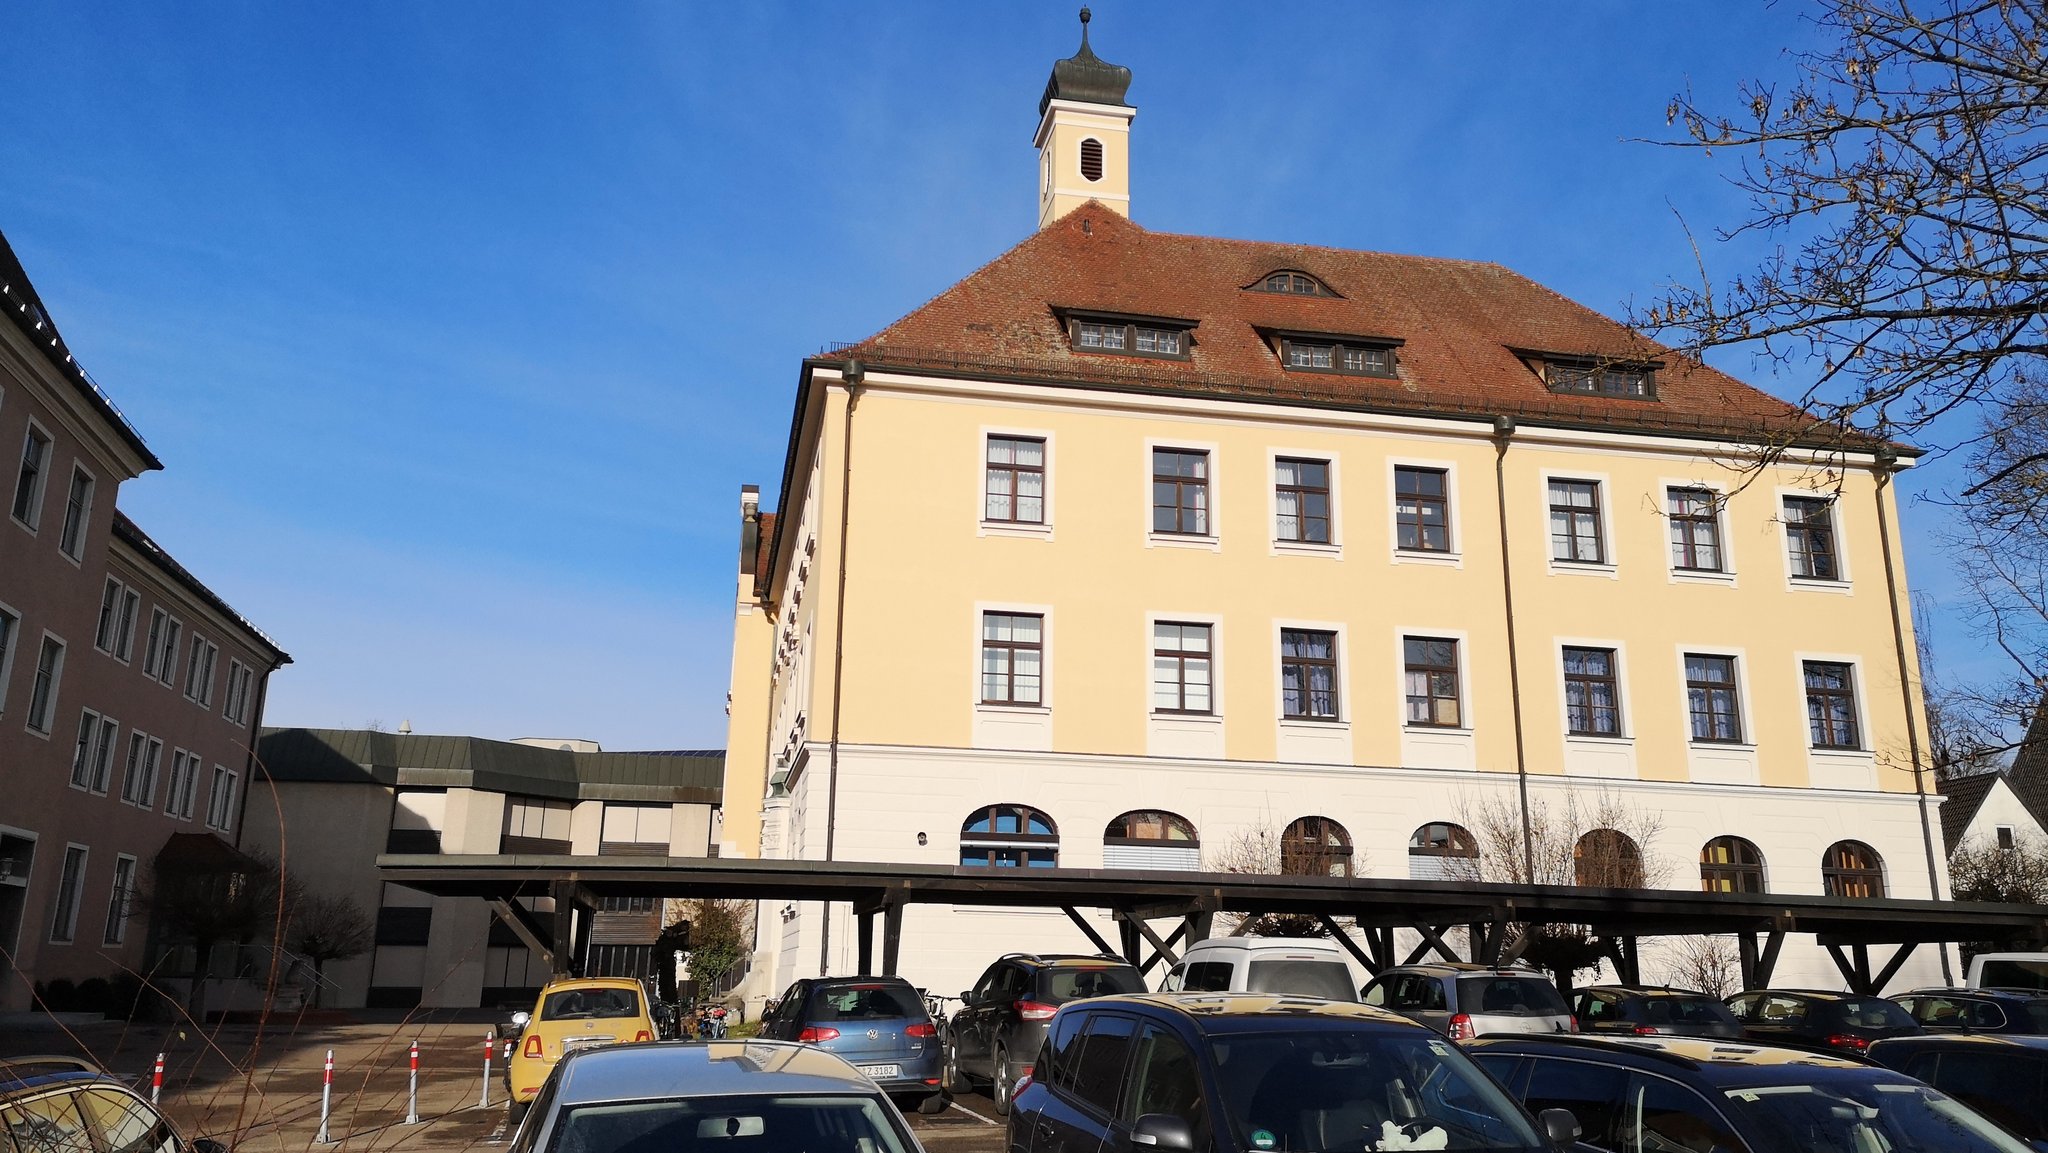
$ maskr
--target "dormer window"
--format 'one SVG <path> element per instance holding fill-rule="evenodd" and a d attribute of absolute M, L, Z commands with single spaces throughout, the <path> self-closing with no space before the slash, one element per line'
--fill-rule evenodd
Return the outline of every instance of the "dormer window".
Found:
<path fill-rule="evenodd" d="M 1189 359 L 1192 322 L 1161 318 L 1127 316 L 1074 314 L 1067 317 L 1071 346 L 1076 352 L 1097 353 L 1167 359 Z"/>
<path fill-rule="evenodd" d="M 1249 290 L 1278 294 L 1291 295 L 1334 297 L 1338 295 L 1316 278 L 1305 273 L 1293 270 L 1277 270 L 1248 286 Z"/>
<path fill-rule="evenodd" d="M 1333 336 L 1305 333 L 1276 333 L 1282 365 L 1286 370 L 1384 378 L 1395 378 L 1397 362 L 1395 349 L 1399 342 L 1391 339 Z"/>
<path fill-rule="evenodd" d="M 1637 399 L 1655 399 L 1654 365 L 1617 363 L 1586 359 L 1547 359 L 1544 363 L 1547 387 L 1554 392 Z"/>

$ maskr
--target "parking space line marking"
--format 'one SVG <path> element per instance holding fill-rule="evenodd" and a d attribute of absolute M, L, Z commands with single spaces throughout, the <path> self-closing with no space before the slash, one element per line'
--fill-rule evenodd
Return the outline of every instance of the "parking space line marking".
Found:
<path fill-rule="evenodd" d="M 991 1127 L 1002 1127 L 1004 1123 L 994 1120 L 965 1107 L 956 1100 L 951 1103 L 950 1107 L 978 1120 Z"/>

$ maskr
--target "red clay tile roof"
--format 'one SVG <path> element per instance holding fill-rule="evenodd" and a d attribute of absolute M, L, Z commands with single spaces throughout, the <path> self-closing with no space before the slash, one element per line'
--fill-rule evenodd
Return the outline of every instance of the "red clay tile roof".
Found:
<path fill-rule="evenodd" d="M 1757 441 L 1842 444 L 1843 438 L 1792 405 L 1654 343 L 1624 326 L 1496 264 L 1152 232 L 1092 201 L 1030 237 L 875 336 L 833 354 L 860 358 L 872 368 L 898 367 L 1126 388 L 1299 401 L 1358 409 L 1488 416 L 1507 414 L 1529 422 L 1707 435 Z M 1179 361 L 1074 352 L 1056 309 L 1195 319 L 1190 360 Z M 1264 329 L 1398 338 L 1399 380 L 1286 371 Z M 1655 401 L 1552 393 L 1518 351 L 1658 362 Z M 1279 268 L 1306 271 L 1325 282 L 1339 298 L 1279 295 L 1244 289 Z M 1873 448 L 1875 441 L 1852 435 L 1856 447 Z"/>

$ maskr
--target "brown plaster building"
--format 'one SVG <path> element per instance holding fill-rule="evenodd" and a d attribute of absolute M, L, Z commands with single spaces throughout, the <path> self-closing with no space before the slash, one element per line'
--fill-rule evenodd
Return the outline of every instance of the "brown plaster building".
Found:
<path fill-rule="evenodd" d="M 210 832 L 237 840 L 253 740 L 261 721 L 268 676 L 291 659 L 118 510 L 120 484 L 163 466 L 112 402 L 75 361 L 4 236 L 0 238 L 0 499 L 7 503 L 0 521 L 0 1012 L 27 1008 L 37 983 L 107 977 L 144 968 L 149 936 L 133 897 L 171 834 Z"/>

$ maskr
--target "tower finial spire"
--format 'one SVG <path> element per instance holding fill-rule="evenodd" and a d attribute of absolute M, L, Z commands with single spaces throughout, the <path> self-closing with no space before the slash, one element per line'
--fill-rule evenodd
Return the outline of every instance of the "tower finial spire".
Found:
<path fill-rule="evenodd" d="M 1082 42 L 1075 58 L 1095 58 L 1089 43 L 1088 26 L 1092 18 L 1092 13 L 1088 7 L 1084 6 L 1080 9 L 1080 20 L 1082 27 Z"/>

